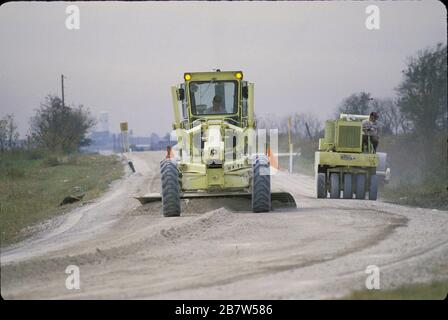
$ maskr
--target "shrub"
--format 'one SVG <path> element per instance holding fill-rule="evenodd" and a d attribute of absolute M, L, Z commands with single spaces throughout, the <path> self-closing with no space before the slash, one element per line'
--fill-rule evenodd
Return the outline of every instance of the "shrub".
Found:
<path fill-rule="evenodd" d="M 45 167 L 46 166 L 49 167 L 53 167 L 61 164 L 57 156 L 50 156 L 46 158 L 43 163 Z"/>

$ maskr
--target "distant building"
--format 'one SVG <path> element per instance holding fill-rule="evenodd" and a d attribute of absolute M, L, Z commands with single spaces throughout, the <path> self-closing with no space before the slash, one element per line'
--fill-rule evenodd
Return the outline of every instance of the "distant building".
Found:
<path fill-rule="evenodd" d="M 82 148 L 87 152 L 96 152 L 100 153 L 107 152 L 115 152 L 117 153 L 122 152 L 122 140 L 123 138 L 121 133 L 113 133 L 109 132 L 109 113 L 104 111 L 99 113 L 97 125 L 95 131 L 91 132 L 89 136 L 91 143 L 89 146 Z M 168 134 L 161 138 L 156 134 L 154 132 L 150 137 L 138 136 L 134 136 L 132 128 L 131 130 L 130 128 L 128 137 L 130 148 L 134 151 L 161 150 L 164 150 L 170 143 Z"/>
<path fill-rule="evenodd" d="M 154 141 L 154 142 L 151 146 L 151 150 L 166 150 L 166 147 L 170 145 L 173 145 L 174 143 L 170 141 L 170 136 L 171 135 L 167 134 L 163 137 L 161 139 L 160 137 L 158 141 Z"/>
<path fill-rule="evenodd" d="M 110 132 L 106 131 L 98 132 L 99 131 L 95 131 L 90 134 L 90 138 L 92 141 L 91 146 L 102 147 L 108 149 L 111 147 L 111 142 L 112 144 Z"/>
<path fill-rule="evenodd" d="M 114 144 L 113 137 L 109 131 L 109 115 L 107 111 L 103 111 L 99 113 L 98 118 L 96 129 L 95 131 L 91 132 L 89 138 L 91 139 L 91 143 L 85 150 L 89 152 L 93 152 L 110 151 L 114 150 Z"/>

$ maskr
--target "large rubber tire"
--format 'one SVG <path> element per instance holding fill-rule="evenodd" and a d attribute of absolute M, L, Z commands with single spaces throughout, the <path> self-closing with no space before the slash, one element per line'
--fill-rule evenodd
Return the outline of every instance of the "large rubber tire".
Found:
<path fill-rule="evenodd" d="M 376 169 L 377 171 L 381 171 L 385 172 L 387 168 L 387 153 L 381 152 L 377 152 L 376 154 L 378 158 L 378 165 Z"/>
<path fill-rule="evenodd" d="M 369 194 L 369 200 L 377 200 L 378 184 L 378 182 L 377 175 L 371 175 L 370 177 Z"/>
<path fill-rule="evenodd" d="M 343 198 L 346 199 L 352 199 L 353 197 L 352 179 L 352 175 L 350 174 L 344 174 L 344 181 L 343 194 Z"/>
<path fill-rule="evenodd" d="M 268 157 L 264 155 L 260 155 L 256 157 L 256 158 L 252 166 L 252 212 L 267 212 L 271 210 L 271 194 L 270 167 Z"/>
<path fill-rule="evenodd" d="M 330 176 L 330 198 L 335 199 L 339 199 L 340 197 L 339 175 L 338 173 L 331 173 Z"/>
<path fill-rule="evenodd" d="M 317 187 L 317 198 L 325 198 L 327 197 L 326 182 L 326 174 L 324 173 L 318 173 L 317 178 L 317 183 L 316 181 Z"/>
<path fill-rule="evenodd" d="M 366 187 L 366 175 L 364 174 L 357 174 L 356 177 L 356 189 L 355 191 L 356 195 L 356 199 L 365 199 Z"/>
<path fill-rule="evenodd" d="M 180 195 L 179 172 L 175 161 L 170 159 L 165 159 L 160 163 L 161 171 L 162 199 L 162 210 L 163 216 L 168 217 L 173 217 L 180 216 L 181 209 L 180 200 Z"/>

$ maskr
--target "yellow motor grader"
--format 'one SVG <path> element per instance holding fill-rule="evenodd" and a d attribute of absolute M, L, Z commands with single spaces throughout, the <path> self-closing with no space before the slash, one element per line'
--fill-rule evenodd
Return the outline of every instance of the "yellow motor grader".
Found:
<path fill-rule="evenodd" d="M 234 198 L 246 198 L 251 199 L 252 212 L 266 212 L 271 210 L 273 201 L 277 201 L 281 206 L 296 207 L 293 195 L 283 192 L 271 192 L 270 153 L 263 139 L 257 139 L 256 126 L 254 119 L 254 85 L 244 80 L 242 71 L 218 71 L 212 72 L 188 72 L 184 74 L 184 82 L 171 88 L 174 117 L 173 129 L 177 140 L 177 145 L 168 148 L 166 159 L 161 160 L 161 194 L 152 194 L 137 198 L 143 203 L 162 200 L 163 216 L 179 216 L 181 212 L 181 199 L 217 197 Z"/>

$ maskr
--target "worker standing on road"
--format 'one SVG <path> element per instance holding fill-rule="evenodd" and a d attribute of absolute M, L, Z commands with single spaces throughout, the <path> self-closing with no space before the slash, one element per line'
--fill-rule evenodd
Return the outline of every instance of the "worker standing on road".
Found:
<path fill-rule="evenodd" d="M 371 112 L 369 118 L 370 119 L 367 119 L 362 122 L 363 138 L 363 145 L 367 145 L 368 143 L 368 137 L 370 137 L 370 142 L 372 143 L 375 153 L 376 151 L 378 146 L 379 140 L 379 132 L 377 120 L 378 120 L 379 116 L 377 112 Z"/>

